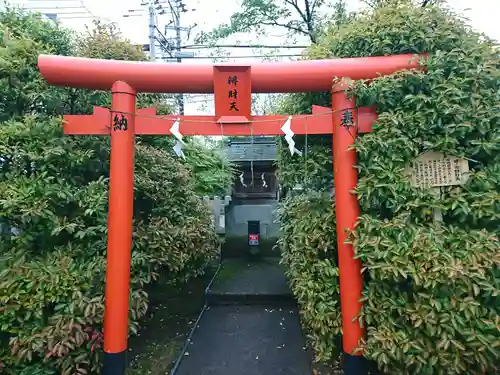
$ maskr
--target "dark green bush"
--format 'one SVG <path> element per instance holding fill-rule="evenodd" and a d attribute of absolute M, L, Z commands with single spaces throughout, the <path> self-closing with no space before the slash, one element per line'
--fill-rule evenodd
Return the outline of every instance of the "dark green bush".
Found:
<path fill-rule="evenodd" d="M 339 30 L 335 27 L 310 53 L 316 58 L 370 56 L 406 53 L 430 53 L 424 72 L 404 72 L 366 82 L 357 82 L 351 91 L 359 106 L 376 104 L 379 120 L 373 133 L 363 135 L 357 143 L 360 181 L 356 189 L 362 212 L 353 242 L 369 279 L 364 292 L 366 303 L 361 316 L 368 327 L 364 353 L 389 374 L 495 374 L 500 367 L 500 244 L 498 239 L 500 211 L 500 113 L 498 109 L 500 86 L 500 61 L 494 43 L 484 36 L 473 32 L 459 17 L 441 6 L 423 8 L 402 0 L 391 2 L 386 6 L 359 14 Z M 444 189 L 438 198 L 428 190 L 412 187 L 405 171 L 415 157 L 428 149 L 467 158 L 472 173 L 463 187 Z M 432 223 L 432 211 L 438 207 L 443 215 L 442 223 Z M 320 322 L 321 318 L 315 316 L 305 323 L 307 327 Z M 307 273 L 302 273 L 302 282 L 313 281 Z M 303 211 L 304 222 L 313 211 Z M 335 345 L 331 340 L 323 345 Z"/>
<path fill-rule="evenodd" d="M 329 360 L 338 353 L 339 336 L 341 329 L 339 292 L 335 228 L 335 217 L 330 194 L 312 192 L 289 197 L 282 203 L 279 212 L 282 234 L 278 242 L 282 251 L 282 262 L 286 268 L 286 273 L 293 291 L 300 305 L 301 318 L 308 332 L 308 336 L 318 360 Z"/>
<path fill-rule="evenodd" d="M 3 222 L 21 231 L 17 234 L 3 234 L 1 252 L 0 303 L 2 307 L 0 329 L 2 333 L 3 363 L 8 372 L 21 374 L 61 372 L 71 374 L 78 370 L 82 373 L 97 371 L 99 364 L 103 313 L 107 210 L 107 180 L 103 178 L 84 180 L 81 174 L 75 175 L 72 164 L 84 169 L 98 164 L 100 155 L 92 150 L 80 148 L 79 139 L 63 136 L 60 121 L 26 120 L 22 123 L 13 121 L 0 126 L 0 153 L 9 159 L 9 163 L 0 175 L 0 204 Z M 140 318 L 147 312 L 148 298 L 143 288 L 164 273 L 175 283 L 183 282 L 202 273 L 209 261 L 216 255 L 218 240 L 211 224 L 209 210 L 194 190 L 194 181 L 188 169 L 166 151 L 145 145 L 138 145 L 136 155 L 136 172 L 135 233 L 132 263 L 130 322 L 131 333 L 137 332 Z M 29 160 L 31 169 L 27 170 L 25 160 Z"/>
<path fill-rule="evenodd" d="M 144 54 L 107 27 L 100 25 L 76 41 L 72 33 L 23 10 L 8 10 L 0 12 L 0 294 L 0 373 L 19 375 L 69 375 L 98 373 L 102 354 L 107 218 L 109 159 L 109 137 L 73 137 L 63 135 L 61 113 L 89 113 L 92 105 L 109 106 L 109 93 L 51 87 L 41 77 L 36 67 L 36 57 L 41 53 L 80 54 L 90 45 L 92 56 L 145 59 Z M 196 173 L 196 161 L 204 155 L 212 166 L 224 163 L 219 154 L 194 144 L 189 147 L 197 153 L 194 166 L 172 155 L 171 142 L 163 142 L 155 137 L 138 137 L 136 150 L 134 220 L 129 321 L 131 334 L 137 333 L 141 319 L 147 311 L 149 302 L 145 286 L 162 276 L 174 283 L 184 282 L 202 273 L 217 251 L 219 243 L 211 222 L 209 209 L 198 194 L 224 190 L 232 175 L 217 168 L 212 173 L 219 178 L 206 183 L 206 178 Z M 139 106 L 156 104 L 165 111 L 163 96 L 145 94 L 138 97 Z"/>

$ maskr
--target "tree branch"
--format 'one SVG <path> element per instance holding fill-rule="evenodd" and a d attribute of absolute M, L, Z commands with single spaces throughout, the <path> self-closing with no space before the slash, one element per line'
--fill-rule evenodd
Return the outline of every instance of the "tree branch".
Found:
<path fill-rule="evenodd" d="M 302 29 L 298 27 L 292 26 L 287 24 L 283 24 L 276 21 L 264 22 L 265 21 L 259 23 L 265 26 L 276 26 L 281 27 L 309 36 L 309 34 L 307 31 Z"/>
<path fill-rule="evenodd" d="M 312 21 L 312 14 L 313 14 L 311 10 L 311 6 L 310 5 L 309 0 L 304 0 L 306 15 L 308 21 Z"/>
<path fill-rule="evenodd" d="M 367 5 L 372 8 L 376 8 L 376 3 L 372 1 L 368 0 L 363 0 L 361 1 Z"/>
<path fill-rule="evenodd" d="M 296 0 L 284 0 L 285 2 L 286 3 L 290 5 L 298 12 L 300 16 L 307 25 L 307 21 L 308 22 L 306 14 L 302 11 L 298 5 L 298 1 Z"/>
<path fill-rule="evenodd" d="M 311 14 L 314 14 L 316 8 L 319 3 L 320 0 L 314 0 L 312 5 L 311 6 Z"/>
<path fill-rule="evenodd" d="M 309 0 L 305 0 L 305 4 L 306 12 L 302 11 L 298 4 L 298 0 L 283 0 L 288 4 L 292 6 L 298 13 L 304 22 L 307 30 L 307 32 L 303 30 L 299 31 L 309 37 L 312 43 L 316 43 L 316 39 L 314 33 L 313 15 L 312 10 L 310 6 Z M 296 28 L 295 31 L 299 32 Z M 293 29 L 289 26 L 287 27 Z"/>
<path fill-rule="evenodd" d="M 313 14 L 310 7 L 309 0 L 305 0 L 305 4 L 307 20 L 306 25 L 309 32 L 310 37 L 312 42 L 315 43 L 314 30 L 313 18 Z"/>

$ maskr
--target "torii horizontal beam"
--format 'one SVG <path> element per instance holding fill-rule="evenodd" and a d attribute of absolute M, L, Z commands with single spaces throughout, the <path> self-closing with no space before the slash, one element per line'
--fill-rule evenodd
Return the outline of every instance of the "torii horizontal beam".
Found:
<path fill-rule="evenodd" d="M 221 124 L 217 122 L 216 116 L 180 116 L 170 115 L 166 116 L 156 115 L 156 108 L 152 107 L 136 110 L 135 135 L 172 135 L 170 129 L 174 122 L 179 119 L 180 133 L 187 136 L 198 135 L 242 136 L 252 134 L 256 136 L 265 135 L 283 135 L 281 128 L 286 120 L 286 116 L 253 116 L 250 123 Z M 94 107 L 93 115 L 65 115 L 64 133 L 68 135 L 110 135 L 111 113 L 109 109 L 102 107 Z M 298 115 L 292 116 L 291 127 L 295 134 L 334 134 L 334 128 L 331 109 L 326 107 L 312 105 L 312 115 Z M 377 120 L 377 114 L 374 107 L 360 107 L 351 110 L 357 111 L 357 124 L 359 133 L 370 132 L 372 126 Z"/>
<path fill-rule="evenodd" d="M 109 91 L 115 81 L 125 81 L 138 92 L 177 93 L 214 93 L 213 75 L 214 64 L 173 64 L 146 62 L 119 61 L 48 55 L 39 55 L 38 60 L 38 67 L 45 80 L 54 85 Z M 337 59 L 290 61 L 252 64 L 252 93 L 330 92 L 333 78 L 348 77 L 354 80 L 375 78 L 379 76 L 388 75 L 400 70 L 418 68 L 420 56 L 411 54 L 400 55 Z"/>

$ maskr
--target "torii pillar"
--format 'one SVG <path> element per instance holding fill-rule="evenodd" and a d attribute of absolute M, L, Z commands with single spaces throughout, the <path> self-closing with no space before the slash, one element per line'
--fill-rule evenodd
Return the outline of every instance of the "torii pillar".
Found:
<path fill-rule="evenodd" d="M 138 134 L 156 134 L 171 135 L 170 127 L 180 117 L 180 133 L 184 135 L 280 135 L 285 116 L 251 116 L 251 93 L 333 92 L 332 109 L 313 106 L 314 117 L 303 115 L 294 116 L 290 126 L 295 134 L 333 134 L 334 165 L 341 307 L 343 335 L 344 371 L 345 375 L 366 375 L 367 371 L 361 351 L 356 351 L 364 332 L 356 318 L 360 311 L 363 284 L 359 261 L 354 259 L 354 251 L 351 245 L 345 243 L 348 233 L 353 230 L 359 213 L 357 198 L 350 191 L 357 185 L 356 152 L 349 149 L 358 133 L 370 131 L 376 119 L 374 108 L 355 108 L 353 101 L 347 98 L 345 91 L 350 81 L 343 79 L 332 87 L 332 80 L 337 77 L 348 77 L 353 80 L 374 78 L 400 70 L 419 68 L 418 59 L 413 55 L 401 55 L 365 58 L 313 60 L 279 63 L 260 63 L 251 66 L 167 64 L 90 59 L 71 57 L 40 55 L 37 64 L 44 78 L 51 84 L 70 87 L 112 91 L 112 109 L 95 107 L 93 115 L 83 116 L 66 115 L 65 134 L 82 135 L 111 135 L 111 148 L 105 314 L 104 321 L 104 358 L 103 375 L 125 375 L 128 332 L 128 310 L 132 237 L 134 147 L 134 137 Z M 136 94 L 140 92 L 179 93 L 215 93 L 216 116 L 157 116 L 154 108 L 135 110 Z"/>

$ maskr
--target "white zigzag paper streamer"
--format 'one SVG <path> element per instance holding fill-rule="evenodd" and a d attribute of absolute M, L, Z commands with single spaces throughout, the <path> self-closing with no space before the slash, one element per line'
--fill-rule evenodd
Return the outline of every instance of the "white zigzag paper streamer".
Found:
<path fill-rule="evenodd" d="M 291 155 L 295 153 L 299 155 L 300 157 L 303 153 L 296 148 L 295 147 L 295 143 L 293 139 L 294 133 L 291 128 L 291 124 L 292 116 L 289 116 L 285 123 L 281 128 L 281 130 L 285 135 L 285 140 L 287 141 Z"/>
<path fill-rule="evenodd" d="M 177 156 L 182 158 L 185 159 L 185 155 L 182 149 L 182 143 L 178 140 L 174 146 L 173 149 Z"/>
<path fill-rule="evenodd" d="M 247 186 L 244 182 L 244 173 L 241 173 L 239 176 L 240 181 L 243 187 L 246 188 L 247 188 Z"/>
<path fill-rule="evenodd" d="M 171 134 L 177 139 L 177 141 L 173 148 L 174 151 L 178 157 L 183 157 L 181 158 L 185 159 L 185 155 L 183 151 L 182 146 L 185 144 L 183 140 L 183 136 L 180 132 L 179 130 L 180 126 L 180 118 L 177 118 L 175 122 L 173 124 L 170 129 Z"/>
<path fill-rule="evenodd" d="M 183 141 L 183 137 L 179 130 L 180 126 L 180 118 L 177 118 L 175 122 L 173 124 L 170 129 L 171 134 L 175 136 L 180 142 L 184 143 Z"/>

